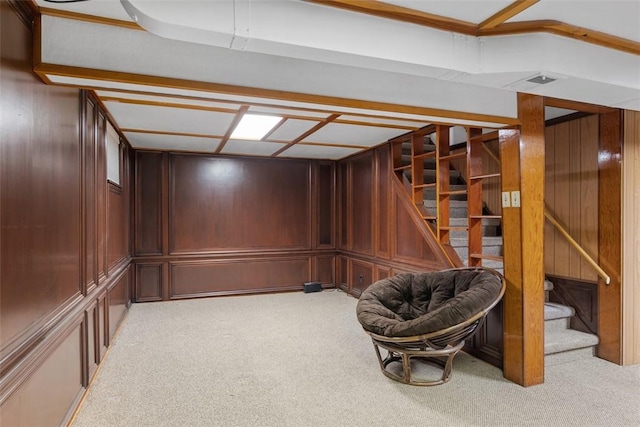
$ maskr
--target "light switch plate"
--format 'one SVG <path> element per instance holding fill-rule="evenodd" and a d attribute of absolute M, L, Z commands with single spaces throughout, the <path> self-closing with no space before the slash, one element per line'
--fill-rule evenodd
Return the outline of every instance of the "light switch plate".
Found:
<path fill-rule="evenodd" d="M 505 208 L 510 207 L 510 192 L 502 192 L 502 207 Z"/>
<path fill-rule="evenodd" d="M 512 192 L 511 193 L 511 203 L 512 207 L 518 207 L 518 209 L 521 205 L 520 198 L 520 191 L 514 191 Z"/>

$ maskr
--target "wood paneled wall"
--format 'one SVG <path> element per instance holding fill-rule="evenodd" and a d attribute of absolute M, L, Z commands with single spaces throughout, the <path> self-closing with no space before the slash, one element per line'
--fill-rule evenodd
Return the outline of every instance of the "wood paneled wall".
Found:
<path fill-rule="evenodd" d="M 623 153 L 624 157 L 623 172 L 623 211 L 622 234 L 623 238 L 622 261 L 623 335 L 623 365 L 640 364 L 640 265 L 638 261 L 640 257 L 640 112 L 625 111 L 624 118 L 624 131 Z"/>
<path fill-rule="evenodd" d="M 597 261 L 598 255 L 598 135 L 599 130 L 598 115 L 592 115 L 546 127 L 545 138 L 545 201 L 550 211 L 580 245 Z M 597 281 L 597 274 L 569 244 L 565 238 L 550 224 L 545 222 L 545 272 L 548 274 L 592 281 Z"/>
<path fill-rule="evenodd" d="M 128 248 L 128 175 L 124 164 L 123 186 L 108 198 L 105 170 L 105 115 L 92 97 L 78 90 L 44 85 L 31 71 L 32 52 L 31 13 L 26 2 L 1 1 L 0 6 L 0 84 L 2 88 L 0 135 L 0 219 L 1 223 L 0 318 L 0 426 L 52 426 L 66 424 L 102 358 L 111 338 L 129 303 L 129 289 L 132 278 Z"/>
<path fill-rule="evenodd" d="M 432 233 L 418 216 L 404 188 L 392 180 L 391 165 L 391 149 L 389 143 L 378 148 L 343 160 L 338 164 L 338 196 L 339 204 L 338 233 L 339 237 L 338 285 L 346 291 L 357 296 L 372 283 L 380 279 L 403 272 L 432 271 L 450 267 L 445 255 L 437 244 Z"/>
<path fill-rule="evenodd" d="M 323 161 L 230 157 L 221 156 L 137 151 L 135 155 L 135 231 L 136 301 L 164 300 L 200 296 L 301 289 L 304 282 L 319 280 L 328 287 L 334 284 L 335 228 L 335 163 Z"/>

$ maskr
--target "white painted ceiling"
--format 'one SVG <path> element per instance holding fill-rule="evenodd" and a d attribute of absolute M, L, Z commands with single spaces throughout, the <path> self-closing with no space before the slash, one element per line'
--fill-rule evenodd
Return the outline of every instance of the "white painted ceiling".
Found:
<path fill-rule="evenodd" d="M 340 159 L 431 123 L 497 128 L 517 124 L 517 91 L 613 107 L 640 110 L 640 55 L 546 33 L 527 33 L 503 36 L 476 37 L 298 0 L 229 0 L 207 1 L 92 0 L 60 4 L 35 0 L 42 13 L 40 62 L 35 68 L 49 83 L 94 89 L 127 139 L 136 148 L 266 156 Z M 552 20 L 622 38 L 636 44 L 640 42 L 640 0 L 541 0 L 507 20 L 506 24 L 538 20 Z M 388 0 L 384 3 L 477 25 L 512 4 L 512 0 Z M 282 116 L 281 125 L 261 141 L 229 140 L 233 125 L 244 111 Z M 543 74 L 557 80 L 545 85 L 532 85 L 526 80 Z M 572 112 L 564 109 L 547 109 L 547 119 Z"/>

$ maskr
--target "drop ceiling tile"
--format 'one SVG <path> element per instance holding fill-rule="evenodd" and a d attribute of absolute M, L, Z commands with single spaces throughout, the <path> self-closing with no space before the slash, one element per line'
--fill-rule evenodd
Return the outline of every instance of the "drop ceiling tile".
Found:
<path fill-rule="evenodd" d="M 352 148 L 317 145 L 296 144 L 279 155 L 278 157 L 286 157 L 326 159 L 335 160 L 343 158 L 363 150 L 360 148 Z"/>
<path fill-rule="evenodd" d="M 178 97 L 144 94 L 140 93 L 122 92 L 98 90 L 96 93 L 101 99 L 110 98 L 114 98 L 155 103 L 161 103 L 180 104 L 186 107 L 194 106 L 196 107 L 217 108 L 238 111 L 241 105 L 240 103 L 228 102 L 219 102 Z"/>
<path fill-rule="evenodd" d="M 331 112 L 321 111 L 311 111 L 303 109 L 287 108 L 281 108 L 271 107 L 259 105 L 252 105 L 249 110 L 249 113 L 262 114 L 269 114 L 283 116 L 300 116 L 305 117 L 314 118 L 318 120 L 323 120 L 332 114 Z M 262 103 L 270 104 L 270 100 L 262 100 Z"/>
<path fill-rule="evenodd" d="M 373 117 L 354 115 L 341 115 L 335 122 L 346 121 L 353 121 L 377 124 L 386 124 L 388 125 L 405 127 L 407 130 L 418 129 L 426 126 L 431 124 L 425 120 L 421 121 L 411 121 L 382 117 Z"/>
<path fill-rule="evenodd" d="M 268 156 L 273 154 L 287 144 L 275 143 L 262 141 L 248 140 L 234 140 L 230 139 L 226 143 L 221 152 L 225 154 L 238 154 L 245 155 Z"/>
<path fill-rule="evenodd" d="M 327 143 L 352 146 L 371 147 L 383 143 L 392 138 L 406 133 L 406 131 L 401 129 L 387 128 L 376 126 L 367 126 L 344 124 L 329 123 L 304 139 L 303 142 Z"/>
<path fill-rule="evenodd" d="M 225 135 L 235 115 L 230 113 L 182 109 L 184 108 L 162 107 L 130 104 L 115 102 L 106 102 L 105 105 L 121 129 L 149 130 L 203 135 L 220 136 Z"/>
<path fill-rule="evenodd" d="M 173 151 L 214 152 L 217 148 L 221 140 L 216 138 L 209 138 L 182 136 L 156 134 L 132 132 L 124 132 L 124 135 L 132 146 L 133 148 L 144 149 L 150 149 L 168 151 Z"/>

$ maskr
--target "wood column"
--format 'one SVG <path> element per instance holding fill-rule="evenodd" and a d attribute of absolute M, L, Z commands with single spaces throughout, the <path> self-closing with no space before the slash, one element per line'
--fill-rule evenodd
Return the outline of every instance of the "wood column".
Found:
<path fill-rule="evenodd" d="M 621 163 L 621 151 L 622 141 L 621 128 L 622 124 L 620 111 L 600 114 L 600 138 L 598 158 L 599 182 L 598 236 L 599 256 L 599 263 L 611 278 L 611 282 L 608 286 L 602 279 L 598 279 L 598 333 L 600 340 L 597 352 L 598 357 L 618 364 L 622 362 L 621 261 L 622 234 L 621 223 L 622 214 L 621 209 L 622 176 Z"/>
<path fill-rule="evenodd" d="M 623 231 L 622 281 L 623 303 L 622 313 L 623 321 L 623 365 L 640 364 L 640 266 L 637 261 L 640 257 L 640 111 L 624 111 L 624 144 L 623 149 L 624 155 L 623 178 Z"/>
<path fill-rule="evenodd" d="M 518 94 L 518 114 L 521 124 L 521 131 L 510 130 L 500 131 L 502 191 L 508 192 L 510 206 L 503 208 L 504 266 L 507 289 L 504 299 L 504 377 L 524 387 L 544 383 L 544 173 L 545 169 L 544 112 L 544 101 L 542 97 L 526 94 Z M 521 206 L 513 206 L 514 192 Z"/>

